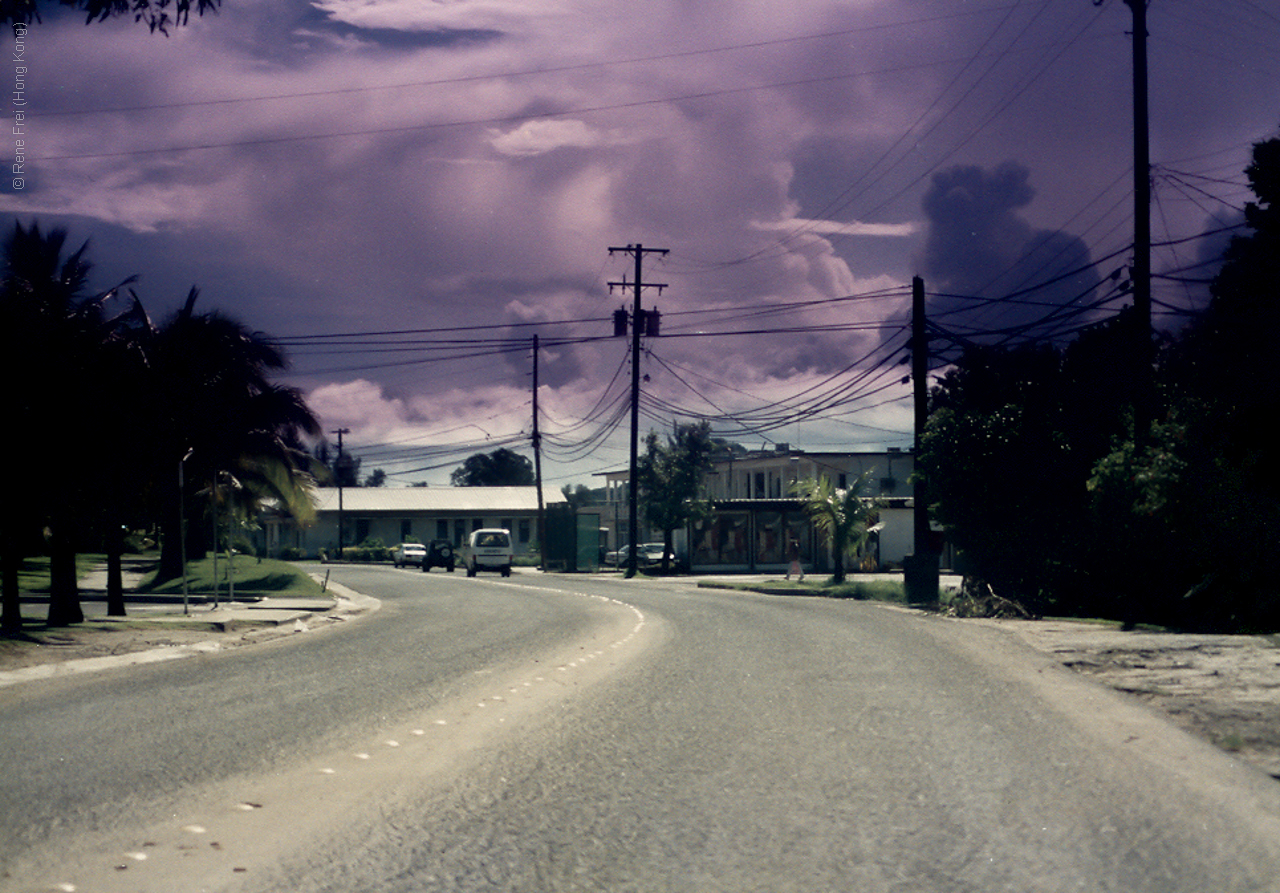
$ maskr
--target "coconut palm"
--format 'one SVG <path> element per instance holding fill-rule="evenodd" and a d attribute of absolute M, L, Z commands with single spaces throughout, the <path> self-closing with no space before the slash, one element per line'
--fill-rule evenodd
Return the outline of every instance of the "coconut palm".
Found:
<path fill-rule="evenodd" d="M 194 313 L 198 290 L 192 289 L 182 310 L 147 337 L 156 454 L 165 506 L 160 576 L 167 579 L 181 574 L 179 504 L 199 508 L 199 492 L 212 493 L 219 473 L 233 473 L 255 505 L 270 499 L 303 519 L 311 510 L 311 458 L 301 442 L 302 435 L 318 435 L 321 426 L 297 389 L 273 384 L 269 374 L 288 368 L 282 350 L 266 336 L 221 313 Z M 170 481 L 176 479 L 177 464 L 189 453 L 185 478 L 193 488 L 183 501 Z M 204 524 L 187 526 L 197 554 L 202 549 Z"/>
<path fill-rule="evenodd" d="M 836 489 L 828 477 L 810 478 L 797 481 L 790 486 L 791 493 L 799 498 L 815 527 L 828 540 L 834 555 L 834 582 L 840 583 L 845 581 L 845 556 L 857 553 L 866 541 L 876 510 L 876 501 L 858 496 L 871 474 L 870 469 L 858 477 L 849 489 Z"/>
<path fill-rule="evenodd" d="M 17 222 L 4 244 L 3 284 L 0 288 L 1 371 L 7 384 L 5 419 L 19 437 L 6 438 L 7 467 L 23 469 L 11 489 L 13 500 L 5 514 L 3 541 L 4 629 L 9 632 L 21 629 L 16 572 L 32 528 L 47 530 L 51 564 L 49 625 L 73 624 L 83 619 L 76 583 L 76 535 L 90 526 L 102 493 L 83 472 L 83 441 L 87 431 L 110 442 L 106 426 L 110 419 L 109 369 L 120 360 L 116 320 L 109 318 L 104 307 L 120 287 L 95 295 L 85 295 L 90 269 L 86 244 L 67 255 L 65 230 L 57 229 L 44 233 L 35 222 L 28 228 Z"/>
<path fill-rule="evenodd" d="M 218 313 L 194 313 L 198 292 L 193 288 L 183 309 L 164 327 L 154 327 L 136 297 L 127 312 L 110 318 L 105 307 L 123 286 L 86 297 L 89 271 L 86 245 L 66 254 L 66 231 L 56 229 L 45 234 L 33 223 L 29 228 L 17 223 L 4 244 L 3 280 L 0 284 L 0 372 L 5 379 L 4 418 L 16 436 L 3 439 L 5 467 L 22 470 L 12 485 L 0 535 L 3 630 L 21 631 L 17 570 L 37 531 L 46 530 L 51 558 L 50 626 L 82 621 L 76 581 L 76 536 L 97 527 L 107 545 L 109 612 L 124 613 L 120 566 L 122 520 L 144 503 L 171 507 L 161 524 L 167 530 L 161 562 L 173 577 L 181 572 L 175 479 L 179 460 L 194 448 L 191 479 L 196 487 L 227 471 L 245 481 L 251 504 L 270 499 L 303 517 L 311 510 L 309 460 L 299 436 L 319 433 L 318 423 L 297 390 L 273 384 L 268 375 L 287 367 L 282 351 L 267 338 Z M 87 434 L 95 439 L 94 464 L 86 466 L 83 444 Z"/>

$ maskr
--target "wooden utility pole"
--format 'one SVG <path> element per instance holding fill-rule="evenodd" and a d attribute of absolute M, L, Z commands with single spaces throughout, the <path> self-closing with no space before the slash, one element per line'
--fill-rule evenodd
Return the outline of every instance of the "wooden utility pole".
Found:
<path fill-rule="evenodd" d="M 1125 0 L 1133 14 L 1133 104 L 1134 218 L 1135 222 L 1133 283 L 1134 289 L 1134 307 L 1145 330 L 1144 337 L 1150 340 L 1152 317 L 1150 259 L 1151 241 L 1150 226 L 1151 180 L 1149 146 L 1148 81 L 1146 7 L 1148 0 Z"/>
<path fill-rule="evenodd" d="M 1150 231 L 1151 179 L 1149 147 L 1148 78 L 1146 12 L 1147 0 L 1125 0 L 1133 15 L 1133 122 L 1134 206 L 1134 263 L 1132 276 L 1137 343 L 1135 360 L 1138 376 L 1134 410 L 1135 430 L 1135 445 L 1148 444 L 1155 411 L 1155 404 L 1151 279 L 1151 235 Z"/>
<path fill-rule="evenodd" d="M 1149 150 L 1148 74 L 1146 13 L 1149 0 L 1123 0 L 1131 10 L 1133 22 L 1132 38 L 1134 254 L 1131 276 L 1133 294 L 1134 326 L 1133 371 L 1134 433 L 1135 443 L 1139 445 L 1149 442 L 1151 426 L 1155 416 L 1154 355 L 1154 333 L 1152 320 L 1151 269 L 1151 168 Z M 1093 0 L 1095 6 L 1101 6 L 1105 0 Z"/>
<path fill-rule="evenodd" d="M 539 425 L 539 336 L 534 334 L 532 346 L 533 355 L 532 370 L 532 403 L 533 409 L 532 432 L 532 442 L 534 457 L 538 512 L 536 526 L 536 534 L 540 558 L 540 567 L 544 570 L 546 566 L 545 531 L 545 511 L 543 493 L 541 458 L 541 439 Z"/>
<path fill-rule="evenodd" d="M 670 249 L 645 248 L 640 243 L 623 247 L 609 247 L 610 257 L 617 251 L 634 255 L 634 302 L 631 320 L 631 335 L 632 373 L 629 490 L 629 550 L 627 562 L 627 578 L 634 577 L 637 571 L 638 507 L 638 415 L 640 371 L 639 361 L 643 314 L 641 306 L 641 295 L 644 287 L 655 287 L 660 291 L 666 287 L 666 283 L 643 283 L 643 258 L 646 253 L 666 255 Z M 625 288 L 628 283 L 624 282 L 609 282 L 611 293 L 615 286 Z"/>
<path fill-rule="evenodd" d="M 904 560 L 904 585 L 909 603 L 916 604 L 936 602 L 938 598 L 939 572 L 939 555 L 934 551 L 928 511 L 928 497 L 926 483 L 916 468 L 913 496 L 914 552 Z M 918 463 L 928 414 L 928 380 L 929 356 L 924 281 L 917 275 L 912 282 L 912 333 L 911 346 L 914 413 L 914 435 L 913 462 Z"/>
<path fill-rule="evenodd" d="M 332 432 L 338 435 L 337 456 L 334 465 L 338 488 L 338 552 L 335 560 L 341 561 L 343 557 L 343 528 L 344 524 L 343 487 L 341 471 L 341 461 L 343 453 L 343 435 L 350 432 L 349 428 L 339 428 Z"/>

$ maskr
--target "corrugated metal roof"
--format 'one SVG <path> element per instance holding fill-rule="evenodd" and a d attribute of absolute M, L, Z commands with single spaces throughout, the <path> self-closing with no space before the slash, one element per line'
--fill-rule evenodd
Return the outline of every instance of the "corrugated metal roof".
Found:
<path fill-rule="evenodd" d="M 357 487 L 343 489 L 343 508 L 345 512 L 394 512 L 405 513 L 434 511 L 447 512 L 483 512 L 487 513 L 537 511 L 537 487 L 433 487 L 403 488 Z M 318 512 L 336 512 L 338 508 L 338 488 L 317 488 L 316 493 L 316 507 Z M 544 489 L 544 501 L 547 506 L 566 502 L 562 492 L 553 489 Z"/>

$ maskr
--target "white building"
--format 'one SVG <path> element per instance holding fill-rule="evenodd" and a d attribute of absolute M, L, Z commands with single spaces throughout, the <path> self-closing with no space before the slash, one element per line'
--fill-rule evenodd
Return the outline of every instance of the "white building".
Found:
<path fill-rule="evenodd" d="M 705 481 L 705 491 L 714 506 L 711 518 L 676 533 L 676 552 L 694 572 L 721 571 L 786 572 L 789 545 L 796 542 L 805 567 L 819 572 L 831 569 L 832 559 L 798 500 L 791 496 L 792 483 L 811 478 L 829 478 L 838 489 L 846 489 L 864 473 L 869 475 L 860 495 L 879 501 L 879 523 L 866 551 L 870 562 L 881 568 L 900 567 L 905 556 L 914 552 L 914 502 L 909 481 L 914 469 L 913 454 L 899 449 L 852 453 L 829 452 L 811 453 L 782 444 L 771 450 L 753 451 L 717 462 Z M 606 473 L 606 506 L 589 509 L 600 513 L 601 525 L 609 529 L 610 549 L 627 543 L 629 472 L 623 470 Z M 642 530 L 640 541 L 661 541 L 661 532 Z"/>
<path fill-rule="evenodd" d="M 341 508 L 338 488 L 319 488 L 316 492 L 316 518 L 310 525 L 298 525 L 290 519 L 265 518 L 263 531 L 267 554 L 275 555 L 288 548 L 298 549 L 306 557 L 316 557 L 321 549 L 332 555 L 338 550 L 338 518 L 342 516 L 344 546 L 352 546 L 374 538 L 389 547 L 404 542 L 425 542 L 444 538 L 459 547 L 473 529 L 500 527 L 510 529 L 517 556 L 536 548 L 538 505 L 536 486 L 520 487 L 438 487 L 412 488 L 354 487 L 341 489 Z M 543 495 L 547 507 L 566 503 L 561 492 L 546 490 Z"/>

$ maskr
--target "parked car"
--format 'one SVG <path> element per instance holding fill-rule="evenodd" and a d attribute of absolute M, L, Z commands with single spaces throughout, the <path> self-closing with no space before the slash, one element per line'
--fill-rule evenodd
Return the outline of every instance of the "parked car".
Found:
<path fill-rule="evenodd" d="M 637 545 L 637 566 L 642 567 L 661 566 L 664 548 L 663 543 L 649 543 Z M 606 553 L 605 558 L 605 563 L 612 566 L 625 566 L 629 560 L 630 544 L 622 546 L 619 550 Z M 667 552 L 671 564 L 675 563 L 675 555 Z"/>
<path fill-rule="evenodd" d="M 513 557 L 513 551 L 509 530 L 494 528 L 473 531 L 464 550 L 463 561 L 468 577 L 474 577 L 480 569 L 499 571 L 504 577 L 510 576 Z"/>
<path fill-rule="evenodd" d="M 454 572 L 456 559 L 454 549 L 450 540 L 432 540 L 427 549 L 426 556 L 421 564 L 423 572 L 428 572 L 431 567 L 441 567 L 446 568 L 448 572 Z"/>
<path fill-rule="evenodd" d="M 392 552 L 393 565 L 398 568 L 406 566 L 421 566 L 427 554 L 426 547 L 420 543 L 401 543 Z"/>

